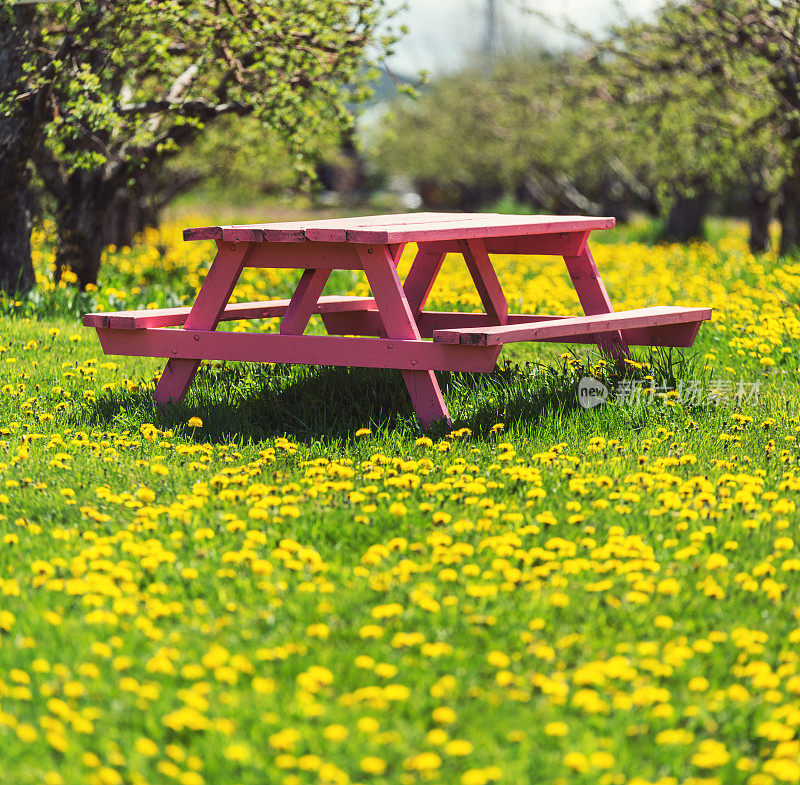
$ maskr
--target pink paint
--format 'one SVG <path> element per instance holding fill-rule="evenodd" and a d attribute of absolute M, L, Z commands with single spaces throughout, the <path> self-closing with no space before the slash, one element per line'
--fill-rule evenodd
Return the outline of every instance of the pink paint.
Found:
<path fill-rule="evenodd" d="M 143 327 L 179 326 L 184 325 L 192 307 L 178 307 L 176 308 L 152 309 L 88 314 L 84 316 L 83 325 L 91 327 L 107 327 L 125 329 L 133 329 Z M 282 317 L 286 313 L 291 300 L 275 300 L 269 301 L 228 304 L 222 312 L 219 321 L 226 321 Z M 375 307 L 374 299 L 369 297 L 341 296 L 320 296 L 314 313 L 334 313 Z"/>
<path fill-rule="evenodd" d="M 303 240 L 335 242 L 374 243 L 382 244 L 408 241 L 417 242 L 427 239 L 463 239 L 475 237 L 481 238 L 497 236 L 545 234 L 555 232 L 611 228 L 615 222 L 614 217 L 590 218 L 579 216 L 552 216 L 440 213 L 416 213 L 412 214 L 384 215 L 238 226 L 221 226 L 190 228 L 184 231 L 184 240 L 210 239 L 237 242 L 295 242 Z"/>
<path fill-rule="evenodd" d="M 182 400 L 202 360 L 251 361 L 400 369 L 421 424 L 450 420 L 434 370 L 491 372 L 504 343 L 523 341 L 596 343 L 603 352 L 619 360 L 628 355 L 628 345 L 691 346 L 702 322 L 711 318 L 711 309 L 661 306 L 615 313 L 587 244 L 590 231 L 612 227 L 615 219 L 572 216 L 513 216 L 493 214 L 419 213 L 235 226 L 204 227 L 184 230 L 185 240 L 215 239 L 219 250 L 192 307 L 88 314 L 83 325 L 96 328 L 105 353 L 169 358 L 153 397 L 160 403 Z M 573 317 L 510 313 L 490 254 L 562 255 L 585 315 Z M 483 314 L 423 311 L 438 275 L 446 252 L 462 253 L 485 310 Z M 292 299 L 230 304 L 228 300 L 244 267 L 302 269 L 302 274 Z M 333 269 L 364 270 L 374 297 L 321 296 Z M 216 332 L 219 321 L 282 317 L 280 334 Z M 418 252 L 403 284 L 396 266 L 407 242 L 418 243 Z M 304 335 L 310 317 L 321 313 L 329 336 Z"/>
<path fill-rule="evenodd" d="M 331 273 L 329 269 L 312 268 L 304 271 L 282 321 L 280 327 L 280 333 L 284 335 L 302 335 L 305 330 L 309 320 L 316 308 L 322 291 Z"/>
<path fill-rule="evenodd" d="M 665 306 L 647 308 L 596 315 L 540 321 L 520 322 L 512 325 L 494 326 L 483 326 L 434 330 L 433 342 L 485 345 L 500 345 L 511 342 L 557 340 L 568 342 L 576 335 L 591 335 L 596 336 L 606 333 L 616 333 L 633 328 L 659 328 L 688 323 L 698 324 L 711 318 L 711 308 L 688 308 Z"/>
<path fill-rule="evenodd" d="M 375 368 L 394 368 L 410 373 L 425 373 L 430 370 L 477 371 L 486 372 L 493 370 L 500 347 L 475 347 L 425 341 L 379 338 L 370 339 L 312 335 L 300 336 L 271 333 L 245 333 L 208 330 L 176 330 L 169 328 L 145 328 L 133 331 L 98 327 L 98 334 L 105 354 L 171 358 L 177 354 L 183 363 L 204 360 L 246 361 Z"/>
<path fill-rule="evenodd" d="M 252 246 L 242 244 L 238 249 L 220 244 L 217 253 L 184 325 L 184 330 L 214 330 L 237 282 Z M 199 360 L 185 358 L 187 356 L 172 350 L 173 358 L 169 359 L 154 392 L 154 398 L 158 403 L 177 402 L 183 399 L 192 381 L 199 366 Z"/>
<path fill-rule="evenodd" d="M 418 250 L 411 267 L 407 275 L 403 286 L 405 295 L 415 319 L 418 317 L 428 298 L 431 290 L 445 258 L 446 252 L 439 250 L 429 250 L 422 244 Z"/>
<path fill-rule="evenodd" d="M 461 241 L 461 251 L 486 312 L 496 323 L 502 325 L 507 322 L 508 314 L 508 306 L 507 302 L 483 241 L 477 238 Z"/>

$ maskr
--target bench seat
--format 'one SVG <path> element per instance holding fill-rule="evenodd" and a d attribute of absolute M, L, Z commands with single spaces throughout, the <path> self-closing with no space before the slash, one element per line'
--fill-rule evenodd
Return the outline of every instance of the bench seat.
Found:
<path fill-rule="evenodd" d="M 156 327 L 181 326 L 186 323 L 191 307 L 177 307 L 175 308 L 136 310 L 105 313 L 93 313 L 84 315 L 83 326 L 98 328 L 133 329 Z M 224 308 L 220 321 L 281 317 L 286 314 L 290 299 L 230 304 Z M 374 299 L 370 297 L 340 296 L 324 296 L 320 298 L 313 313 L 336 313 L 375 307 Z"/>
<path fill-rule="evenodd" d="M 640 345 L 644 344 L 683 347 L 691 346 L 701 323 L 711 318 L 712 309 L 671 306 L 655 306 L 640 309 L 595 315 L 541 320 L 495 326 L 482 326 L 440 329 L 433 331 L 433 342 L 483 346 L 493 346 L 516 342 L 529 341 L 583 342 L 594 340 L 594 336 L 620 331 L 629 344 Z"/>
<path fill-rule="evenodd" d="M 494 325 L 487 314 L 422 311 L 418 324 L 422 338 L 433 338 L 433 342 L 477 346 L 500 346 L 506 343 L 529 341 L 573 343 L 594 343 L 598 335 L 620 331 L 629 345 L 645 345 L 687 347 L 692 345 L 701 323 L 711 318 L 711 308 L 655 307 L 590 316 L 571 317 L 517 314 L 509 314 L 507 325 Z M 322 314 L 330 335 L 378 335 L 382 333 L 379 314 L 373 297 L 323 296 L 318 301 L 313 313 Z M 136 329 L 183 326 L 188 318 L 191 307 L 179 307 L 87 314 L 83 320 L 84 326 L 109 329 Z M 284 317 L 290 304 L 289 299 L 231 304 L 224 309 L 220 321 Z"/>

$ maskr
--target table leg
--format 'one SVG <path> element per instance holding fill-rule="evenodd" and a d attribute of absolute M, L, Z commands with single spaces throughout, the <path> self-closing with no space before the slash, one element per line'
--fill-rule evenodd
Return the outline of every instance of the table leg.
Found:
<path fill-rule="evenodd" d="M 462 254 L 486 312 L 498 324 L 507 324 L 508 312 L 508 305 L 495 271 L 483 241 L 478 238 L 459 242 Z M 403 287 L 414 317 L 418 319 L 440 270 L 446 254 L 440 250 L 426 248 L 422 245 L 407 276 Z"/>
<path fill-rule="evenodd" d="M 508 305 L 495 271 L 488 254 L 484 242 L 480 239 L 461 240 L 460 244 L 463 256 L 487 314 L 500 325 L 506 324 L 508 320 Z"/>
<path fill-rule="evenodd" d="M 419 247 L 417 253 L 403 285 L 404 292 L 413 316 L 417 321 L 426 302 L 446 256 L 446 252 Z"/>
<path fill-rule="evenodd" d="M 586 316 L 613 313 L 614 310 L 588 246 L 584 244 L 583 249 L 578 256 L 563 256 L 567 269 Z M 598 347 L 605 353 L 611 356 L 619 363 L 625 358 L 630 356 L 627 342 L 620 331 L 603 334 L 597 338 Z"/>
<path fill-rule="evenodd" d="M 184 325 L 184 329 L 203 330 L 211 330 L 215 329 L 240 275 L 251 246 L 244 244 L 218 243 L 218 250 Z M 154 400 L 159 403 L 178 402 L 182 400 L 192 382 L 200 364 L 199 360 L 180 358 L 169 359 L 153 394 Z"/>
<path fill-rule="evenodd" d="M 286 335 L 302 335 L 315 308 L 319 298 L 332 271 L 328 269 L 313 268 L 304 270 L 295 292 L 291 299 L 286 313 L 280 324 L 280 333 Z"/>
<path fill-rule="evenodd" d="M 407 339 L 420 339 L 419 331 L 399 278 L 390 249 L 386 246 L 374 245 L 357 245 L 357 249 L 388 338 Z M 450 417 L 434 372 L 429 370 L 401 371 L 420 423 L 425 426 L 442 421 L 450 422 Z"/>

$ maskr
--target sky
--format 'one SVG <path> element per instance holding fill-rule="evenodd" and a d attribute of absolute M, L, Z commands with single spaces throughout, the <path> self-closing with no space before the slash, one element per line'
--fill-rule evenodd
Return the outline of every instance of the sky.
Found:
<path fill-rule="evenodd" d="M 434 74 L 458 68 L 480 47 L 484 39 L 485 19 L 487 0 L 406 0 L 409 9 L 396 19 L 409 27 L 408 33 L 398 44 L 390 65 L 397 73 L 412 76 L 422 70 Z M 551 48 L 562 48 L 569 45 L 569 37 L 558 29 L 558 24 L 551 24 L 534 15 L 521 10 L 523 6 L 553 18 L 557 22 L 564 18 L 596 34 L 609 24 L 621 22 L 627 17 L 646 17 L 659 4 L 658 0 L 545 0 L 495 0 L 498 11 L 498 37 L 502 46 L 503 31 L 510 31 L 516 36 L 538 41 Z"/>

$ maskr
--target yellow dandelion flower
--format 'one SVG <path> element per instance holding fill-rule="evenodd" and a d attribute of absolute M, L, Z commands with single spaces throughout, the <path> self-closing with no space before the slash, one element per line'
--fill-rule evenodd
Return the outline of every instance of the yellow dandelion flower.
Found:
<path fill-rule="evenodd" d="M 434 721 L 440 724 L 451 724 L 455 722 L 457 718 L 457 714 L 452 708 L 445 706 L 439 706 L 433 710 L 432 715 Z"/>
<path fill-rule="evenodd" d="M 141 737 L 136 740 L 134 745 L 137 752 L 147 757 L 154 757 L 158 752 L 158 746 L 152 739 Z"/>
<path fill-rule="evenodd" d="M 324 738 L 330 741 L 343 741 L 350 734 L 347 728 L 340 724 L 330 724 L 323 731 Z"/>
<path fill-rule="evenodd" d="M 381 775 L 386 771 L 387 765 L 385 761 L 381 758 L 376 756 L 366 756 L 360 760 L 360 766 L 361 770 L 368 774 L 377 775 Z"/>
<path fill-rule="evenodd" d="M 580 752 L 574 751 L 566 754 L 563 758 L 563 762 L 566 767 L 580 773 L 584 773 L 589 770 L 590 766 L 587 756 Z"/>
<path fill-rule="evenodd" d="M 456 757 L 466 756 L 472 753 L 474 748 L 472 743 L 467 740 L 461 739 L 453 739 L 445 744 L 444 750 L 449 755 Z"/>
<path fill-rule="evenodd" d="M 224 754 L 227 760 L 238 762 L 244 762 L 248 760 L 250 756 L 250 749 L 245 743 L 235 743 L 225 747 Z"/>

